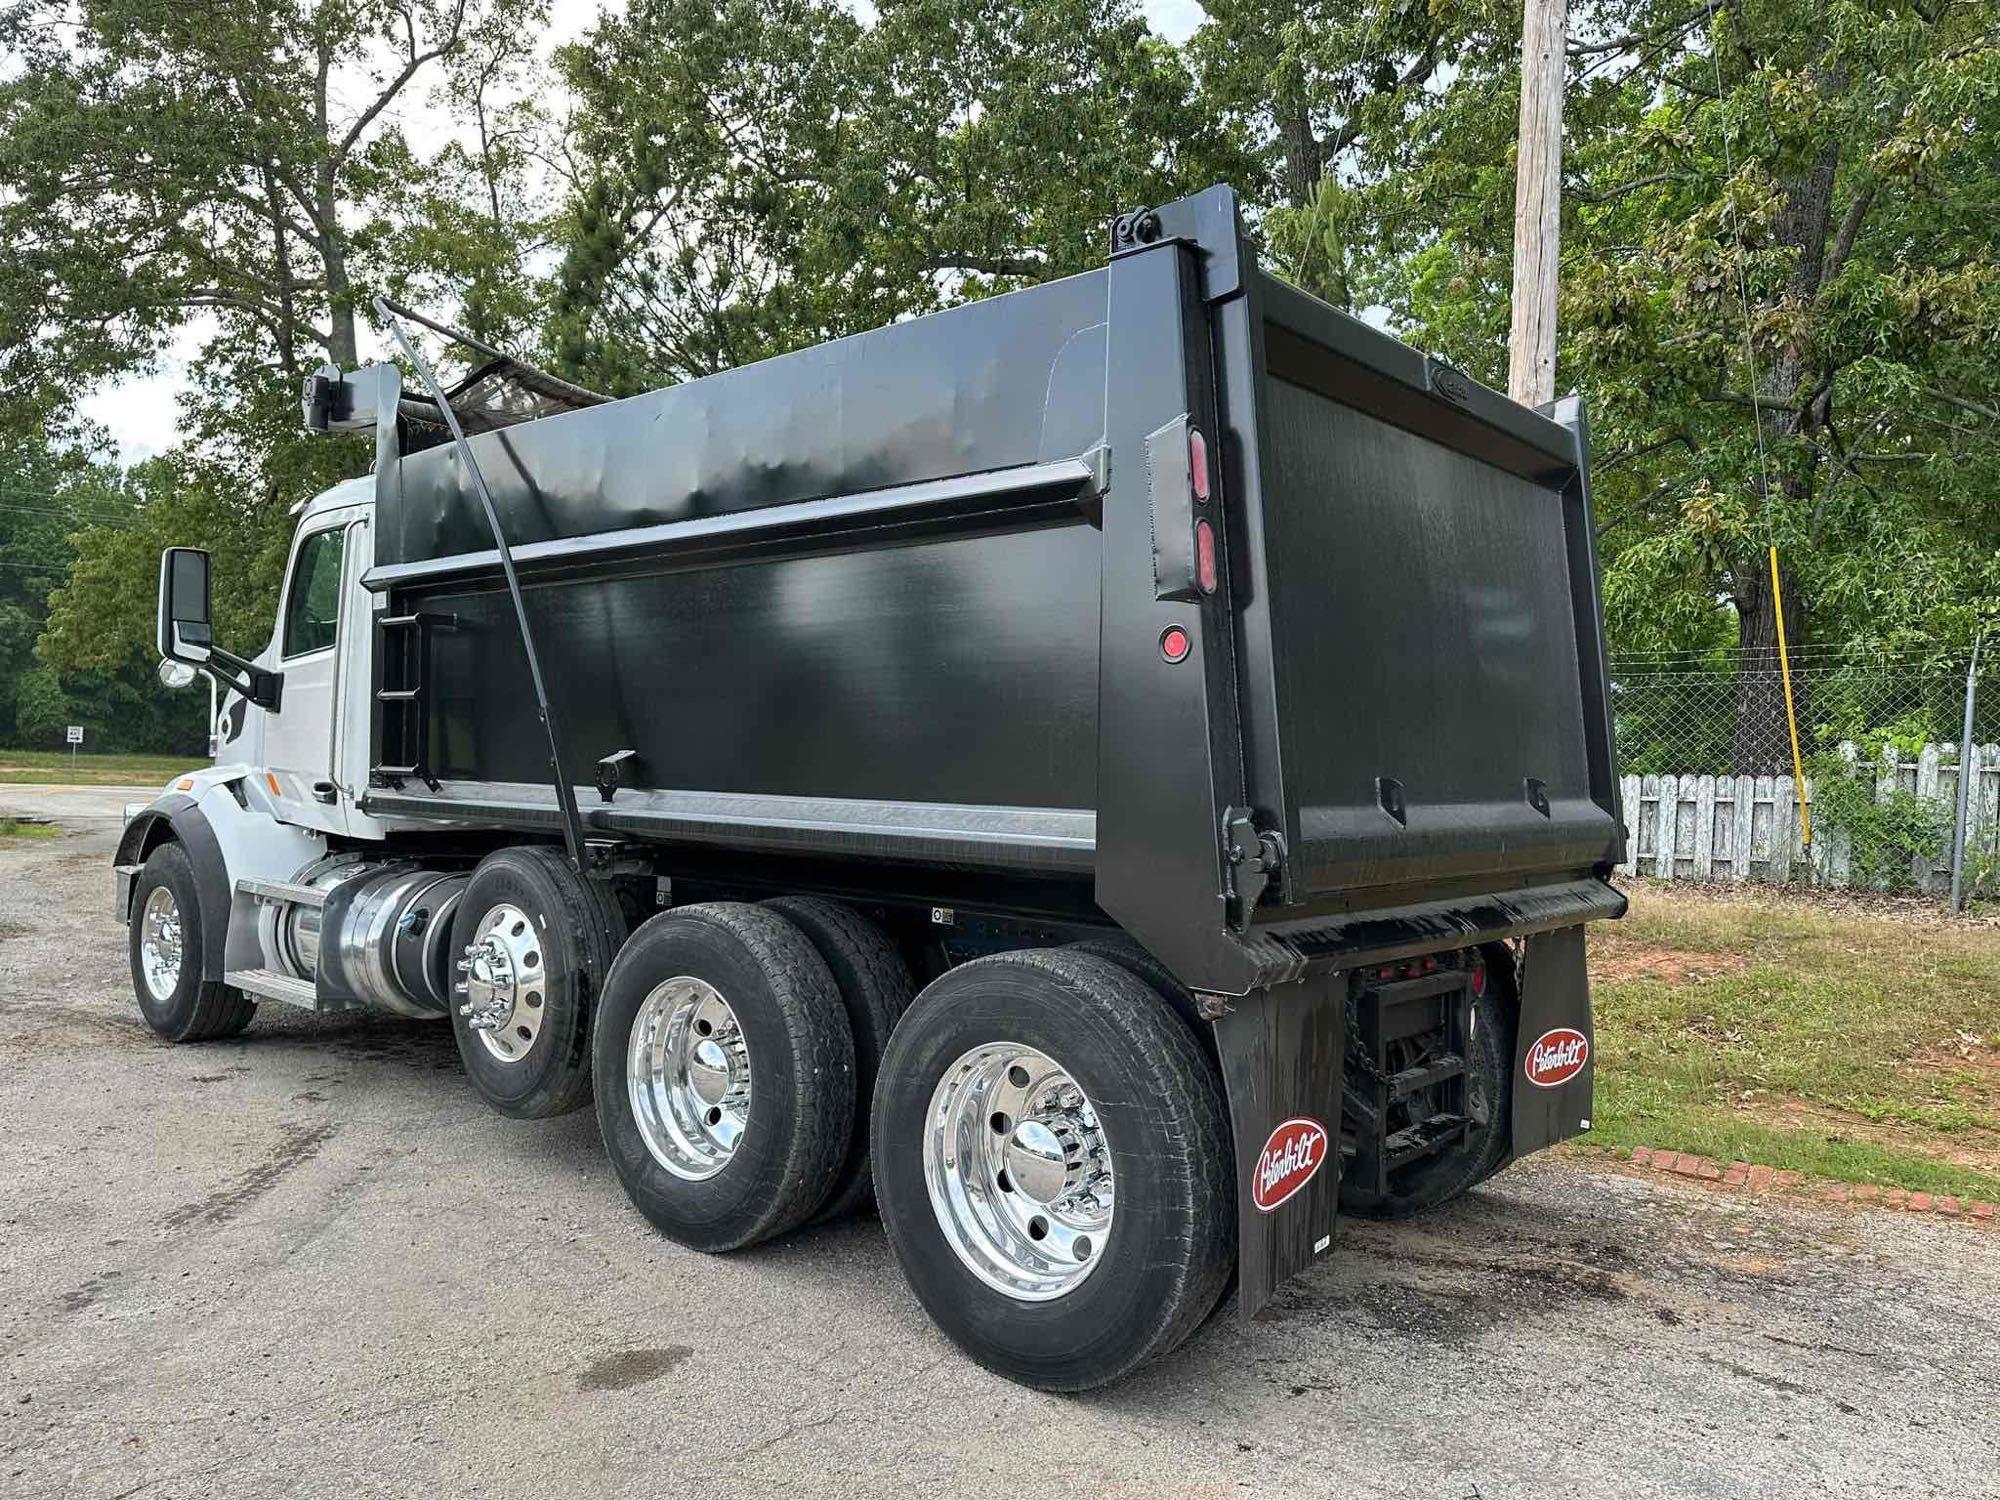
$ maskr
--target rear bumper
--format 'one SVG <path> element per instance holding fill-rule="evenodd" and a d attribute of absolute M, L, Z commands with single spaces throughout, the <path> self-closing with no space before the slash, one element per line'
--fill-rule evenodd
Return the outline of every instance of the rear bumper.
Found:
<path fill-rule="evenodd" d="M 1588 878 L 1555 884 L 1437 900 L 1368 911 L 1304 917 L 1256 924 L 1248 938 L 1272 984 L 1316 972 L 1346 969 L 1540 933 L 1623 915 L 1629 905 L 1625 896 L 1602 879 Z"/>

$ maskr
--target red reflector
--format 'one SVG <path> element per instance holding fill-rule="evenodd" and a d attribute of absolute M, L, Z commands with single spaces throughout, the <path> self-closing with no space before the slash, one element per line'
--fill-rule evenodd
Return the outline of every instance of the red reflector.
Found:
<path fill-rule="evenodd" d="M 1196 549 L 1196 574 L 1198 585 L 1203 593 L 1212 594 L 1217 590 L 1218 574 L 1215 535 L 1212 527 L 1207 520 L 1197 521 L 1195 536 Z"/>
<path fill-rule="evenodd" d="M 1483 997 L 1487 987 L 1487 978 L 1486 967 L 1482 964 L 1477 964 L 1474 969 L 1472 979 L 1472 990 L 1475 997 Z"/>
<path fill-rule="evenodd" d="M 1182 627 L 1176 625 L 1166 628 L 1160 639 L 1160 645 L 1163 657 L 1169 662 L 1178 663 L 1186 659 L 1191 649 L 1191 642 L 1188 632 Z"/>
<path fill-rule="evenodd" d="M 1199 429 L 1189 428 L 1188 443 L 1191 487 L 1194 499 L 1198 502 L 1208 502 L 1211 493 L 1208 460 L 1208 452 L 1205 439 Z"/>

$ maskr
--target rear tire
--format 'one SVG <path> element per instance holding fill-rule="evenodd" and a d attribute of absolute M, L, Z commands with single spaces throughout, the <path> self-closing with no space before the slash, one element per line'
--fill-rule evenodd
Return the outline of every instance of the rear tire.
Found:
<path fill-rule="evenodd" d="M 808 939 L 828 967 L 846 1009 L 854 1046 L 854 1128 L 840 1174 L 826 1203 L 813 1215 L 815 1222 L 831 1221 L 861 1210 L 872 1201 L 873 1187 L 866 1120 L 881 1061 L 898 1020 L 907 1009 L 916 991 L 908 967 L 886 935 L 874 923 L 837 902 L 809 896 L 785 896 L 762 903 L 766 909 L 780 913 Z"/>
<path fill-rule="evenodd" d="M 477 1091 L 495 1110 L 513 1119 L 538 1119 L 563 1115 L 585 1105 L 590 1098 L 592 1021 L 600 993 L 626 929 L 616 902 L 597 884 L 577 874 L 560 851 L 546 846 L 520 846 L 491 853 L 475 870 L 456 908 L 451 941 L 459 963 L 477 957 L 473 970 L 454 973 L 450 1016 L 462 1061 Z M 468 1005 L 494 1024 L 475 1028 Z"/>
<path fill-rule="evenodd" d="M 855 1120 L 854 1046 L 844 1005 L 829 968 L 802 933 L 777 912 L 750 905 L 717 903 L 674 909 L 643 923 L 618 957 L 607 985 L 593 1049 L 597 1113 L 608 1156 L 633 1203 L 667 1236 L 698 1250 L 720 1252 L 742 1248 L 796 1228 L 826 1203 L 846 1160 Z"/>
<path fill-rule="evenodd" d="M 1079 1391 L 1111 1382 L 1180 1345 L 1218 1302 L 1233 1266 L 1235 1249 L 1234 1163 L 1220 1077 L 1187 1028 L 1151 988 L 1108 958 L 1059 949 L 1000 954 L 961 965 L 926 988 L 897 1027 L 877 1085 L 872 1131 L 878 1200 L 892 1246 L 918 1299 L 949 1338 L 987 1368 L 1040 1390 Z M 1027 1215 L 1063 1215 L 1078 1171 L 1090 1204 L 1112 1205 L 1100 1242 L 1085 1246 Z M 1067 1109 L 1051 1115 L 1029 1069 L 1054 1068 L 1081 1092 Z M 1027 1225 L 1026 1238 L 1070 1254 L 1041 1254 L 1003 1232 L 977 1240 L 980 1213 L 995 1222 Z M 1044 1163 L 1055 1176 L 1030 1185 L 1026 1172 L 1039 1171 L 1037 1126 L 1064 1146 Z M 1004 1168 L 987 1181 L 988 1127 L 999 1135 Z M 1091 1164 L 1109 1160 L 1111 1182 L 1096 1186 Z M 1024 1118 L 981 1109 L 1017 1101 Z"/>
<path fill-rule="evenodd" d="M 144 1019 L 152 1030 L 172 1043 L 220 1040 L 240 1034 L 255 1015 L 255 1001 L 232 987 L 203 977 L 204 935 L 196 874 L 183 848 L 171 840 L 154 848 L 133 886 L 128 952 L 135 994 Z"/>
<path fill-rule="evenodd" d="M 1213 1057 L 1216 1050 L 1213 1024 L 1202 1017 L 1193 996 L 1160 960 L 1131 940 L 1119 937 L 1095 937 L 1068 944 L 1068 951 L 1095 955 L 1109 960 L 1144 982 L 1187 1023 L 1205 1050 Z"/>

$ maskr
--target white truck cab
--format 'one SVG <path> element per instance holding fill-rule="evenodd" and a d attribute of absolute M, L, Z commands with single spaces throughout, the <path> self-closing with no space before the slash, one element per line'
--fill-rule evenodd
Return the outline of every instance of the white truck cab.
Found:
<path fill-rule="evenodd" d="M 278 704 L 270 709 L 242 697 L 233 697 L 217 730 L 217 769 L 241 769 L 256 779 L 270 795 L 273 816 L 296 827 L 361 838 L 380 838 L 385 827 L 358 807 L 367 778 L 373 613 L 380 604 L 361 584 L 372 553 L 373 484 L 360 478 L 330 488 L 301 506 L 271 640 L 253 664 L 283 679 Z"/>

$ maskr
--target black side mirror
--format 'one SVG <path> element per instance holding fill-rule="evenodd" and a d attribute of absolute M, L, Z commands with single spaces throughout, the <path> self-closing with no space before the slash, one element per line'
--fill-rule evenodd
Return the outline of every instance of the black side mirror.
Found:
<path fill-rule="evenodd" d="M 161 657 L 198 666 L 207 664 L 212 646 L 210 575 L 210 555 L 203 549 L 171 546 L 162 553 L 159 593 L 157 645 Z"/>
<path fill-rule="evenodd" d="M 206 668 L 223 684 L 266 710 L 276 711 L 281 705 L 283 676 L 224 650 L 214 642 L 211 624 L 210 555 L 204 548 L 170 547 L 162 553 L 156 642 L 160 655 L 168 661 Z"/>

